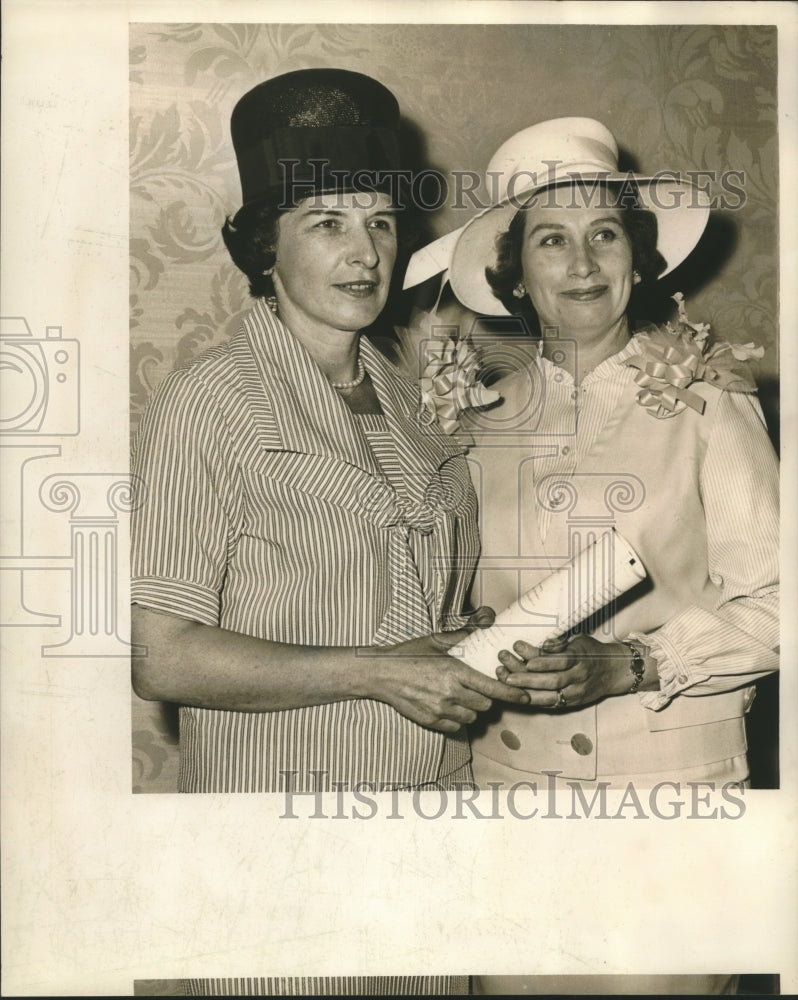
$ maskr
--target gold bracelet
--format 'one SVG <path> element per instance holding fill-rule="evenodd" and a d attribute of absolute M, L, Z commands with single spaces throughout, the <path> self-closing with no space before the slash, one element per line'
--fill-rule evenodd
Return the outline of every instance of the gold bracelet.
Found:
<path fill-rule="evenodd" d="M 645 672 L 645 662 L 638 648 L 630 641 L 622 640 L 622 644 L 629 648 L 632 655 L 632 660 L 629 666 L 634 678 L 629 693 L 633 694 L 637 693 L 644 678 Z"/>

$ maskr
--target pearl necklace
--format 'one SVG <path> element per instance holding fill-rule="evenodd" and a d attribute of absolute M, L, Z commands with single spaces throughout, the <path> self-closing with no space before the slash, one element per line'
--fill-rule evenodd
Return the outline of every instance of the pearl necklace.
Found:
<path fill-rule="evenodd" d="M 364 364 L 362 358 L 358 357 L 357 368 L 357 375 L 351 380 L 344 382 L 330 382 L 331 386 L 337 390 L 351 390 L 356 388 L 363 382 L 366 373 Z"/>

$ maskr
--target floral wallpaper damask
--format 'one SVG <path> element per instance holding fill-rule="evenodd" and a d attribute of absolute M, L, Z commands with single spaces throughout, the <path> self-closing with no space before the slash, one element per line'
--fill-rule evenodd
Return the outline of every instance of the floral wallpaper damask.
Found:
<path fill-rule="evenodd" d="M 398 97 L 414 162 L 446 173 L 466 169 L 483 173 L 492 154 L 511 133 L 542 119 L 571 115 L 599 118 L 614 132 L 628 167 L 650 174 L 662 169 L 712 171 L 711 193 L 724 195 L 721 175 L 726 169 L 744 172 L 733 184 L 744 191 L 744 204 L 715 212 L 697 252 L 663 281 L 663 293 L 684 292 L 692 319 L 710 323 L 718 335 L 733 342 L 755 341 L 766 348 L 759 375 L 763 403 L 775 435 L 778 364 L 778 177 L 776 27 L 763 26 L 700 26 L 256 24 L 131 24 L 130 39 L 130 227 L 131 423 L 133 432 L 152 391 L 171 369 L 230 337 L 250 304 L 245 278 L 228 259 L 219 231 L 225 217 L 240 206 L 240 187 L 229 135 L 229 115 L 237 99 L 255 84 L 285 71 L 312 66 L 336 66 L 368 73 L 383 81 Z M 174 711 L 134 700 L 134 788 L 138 791 L 173 791 L 176 776 Z M 465 223 L 475 210 L 454 207 L 451 198 L 427 220 L 430 239 Z"/>

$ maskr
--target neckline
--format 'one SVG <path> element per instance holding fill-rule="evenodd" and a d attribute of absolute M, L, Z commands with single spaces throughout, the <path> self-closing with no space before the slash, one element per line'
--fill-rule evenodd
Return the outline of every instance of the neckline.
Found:
<path fill-rule="evenodd" d="M 625 368 L 624 362 L 632 355 L 642 353 L 637 332 L 630 337 L 628 342 L 617 352 L 604 359 L 588 371 L 583 372 L 579 385 L 583 384 L 587 381 L 592 381 L 603 372 L 620 368 Z M 544 356 L 540 342 L 537 358 L 538 364 L 553 371 L 561 372 L 564 377 L 561 381 L 567 380 L 570 384 L 576 385 L 575 379 L 567 370 Z"/>

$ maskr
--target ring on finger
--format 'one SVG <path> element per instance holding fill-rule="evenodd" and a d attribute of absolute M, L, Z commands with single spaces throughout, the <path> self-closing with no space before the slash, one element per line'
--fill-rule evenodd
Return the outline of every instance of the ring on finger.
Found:
<path fill-rule="evenodd" d="M 557 691 L 557 699 L 553 707 L 556 709 L 559 709 L 567 706 L 567 700 L 564 694 L 562 689 Z"/>

